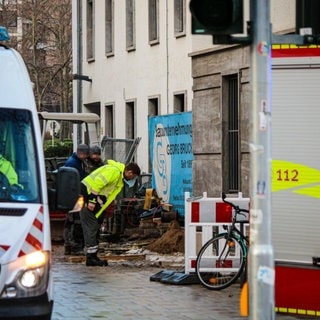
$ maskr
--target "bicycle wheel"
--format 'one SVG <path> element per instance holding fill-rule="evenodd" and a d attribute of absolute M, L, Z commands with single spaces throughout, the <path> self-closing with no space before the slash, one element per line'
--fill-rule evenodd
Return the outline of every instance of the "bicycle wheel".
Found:
<path fill-rule="evenodd" d="M 196 264 L 196 273 L 201 283 L 207 288 L 213 290 L 218 290 L 226 288 L 236 281 L 240 275 L 244 267 L 246 258 L 244 256 L 245 250 L 242 243 L 237 239 L 227 233 L 223 233 L 216 236 L 203 245 L 197 257 Z"/>

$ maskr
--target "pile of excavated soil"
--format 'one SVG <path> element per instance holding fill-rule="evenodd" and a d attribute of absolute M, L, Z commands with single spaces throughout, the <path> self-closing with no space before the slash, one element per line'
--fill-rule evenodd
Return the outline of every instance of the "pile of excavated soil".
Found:
<path fill-rule="evenodd" d="M 184 230 L 180 227 L 178 222 L 176 221 L 172 221 L 169 226 L 167 231 L 159 238 L 144 248 L 148 250 L 162 254 L 168 254 L 177 252 L 184 253 Z"/>

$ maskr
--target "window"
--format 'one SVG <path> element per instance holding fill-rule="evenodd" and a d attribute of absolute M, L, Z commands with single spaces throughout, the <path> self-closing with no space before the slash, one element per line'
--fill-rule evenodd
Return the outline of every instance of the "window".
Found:
<path fill-rule="evenodd" d="M 0 9 L 0 25 L 6 26 L 10 28 L 16 28 L 17 26 L 17 11 L 15 10 L 1 10 L 1 7 Z"/>
<path fill-rule="evenodd" d="M 159 12 L 158 0 L 149 0 L 149 42 L 150 44 L 154 44 L 159 43 L 159 33 L 158 28 Z"/>
<path fill-rule="evenodd" d="M 87 60 L 89 61 L 94 59 L 94 0 L 87 0 Z"/>
<path fill-rule="evenodd" d="M 135 102 L 133 101 L 129 101 L 127 102 L 126 103 L 126 138 L 129 139 L 134 139 L 135 133 L 135 120 L 134 116 L 135 106 Z"/>
<path fill-rule="evenodd" d="M 0 108 L 0 197 L 0 202 L 23 202 L 38 203 L 44 199 L 40 199 L 40 182 L 38 168 L 38 161 L 36 151 L 36 144 L 33 130 L 32 115 L 30 111 L 16 109 Z"/>
<path fill-rule="evenodd" d="M 11 13 L 11 17 L 10 21 L 11 20 L 9 24 L 9 27 L 16 28 L 17 26 L 17 19 L 18 19 L 17 15 L 17 11 L 12 11 Z"/>
<path fill-rule="evenodd" d="M 155 116 L 159 115 L 159 97 L 153 97 L 148 99 L 148 117 L 153 116 Z M 148 172 L 152 172 L 153 165 L 152 164 L 150 155 L 151 153 L 150 147 L 150 143 L 148 143 Z M 153 137 L 149 137 L 149 139 L 153 139 Z"/>
<path fill-rule="evenodd" d="M 135 48 L 135 0 L 126 0 L 126 46 L 128 51 L 136 49 Z"/>
<path fill-rule="evenodd" d="M 223 146 L 223 172 L 226 179 L 223 179 L 225 184 L 223 189 L 230 193 L 235 193 L 239 191 L 240 179 L 240 167 L 239 163 L 240 159 L 239 152 L 239 112 L 238 89 L 238 75 L 234 75 L 225 78 L 223 82 L 223 105 L 222 107 L 224 111 Z"/>
<path fill-rule="evenodd" d="M 114 47 L 114 42 L 113 44 L 114 38 L 113 32 L 114 24 L 114 4 L 113 0 L 106 0 L 105 5 L 105 38 L 106 36 L 105 42 L 106 40 L 105 47 L 106 55 L 108 56 L 113 55 Z"/>
<path fill-rule="evenodd" d="M 157 97 L 153 98 L 149 98 L 148 101 L 148 116 L 155 116 L 159 114 L 159 98 Z"/>
<path fill-rule="evenodd" d="M 114 131 L 114 105 L 106 105 L 105 108 L 105 132 L 104 134 L 109 137 L 113 137 Z"/>
<path fill-rule="evenodd" d="M 174 113 L 178 113 L 186 111 L 186 94 L 185 92 L 183 93 L 174 94 Z"/>
<path fill-rule="evenodd" d="M 176 37 L 184 35 L 186 35 L 186 28 L 185 24 L 186 18 L 186 0 L 174 0 L 174 29 L 175 35 Z"/>

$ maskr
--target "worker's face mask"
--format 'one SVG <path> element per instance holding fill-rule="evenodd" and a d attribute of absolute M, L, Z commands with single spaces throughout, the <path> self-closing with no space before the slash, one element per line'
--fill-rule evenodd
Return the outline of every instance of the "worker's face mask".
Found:
<path fill-rule="evenodd" d="M 137 177 L 134 178 L 129 180 L 125 179 L 124 180 L 124 181 L 128 186 L 130 188 L 134 186 L 137 179 Z"/>

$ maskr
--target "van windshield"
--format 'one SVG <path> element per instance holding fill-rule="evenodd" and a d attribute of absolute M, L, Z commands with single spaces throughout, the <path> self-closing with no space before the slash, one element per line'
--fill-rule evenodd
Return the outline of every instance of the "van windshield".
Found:
<path fill-rule="evenodd" d="M 0 202 L 40 202 L 36 152 L 35 141 L 33 133 L 33 127 L 31 114 L 28 110 L 0 108 Z"/>

